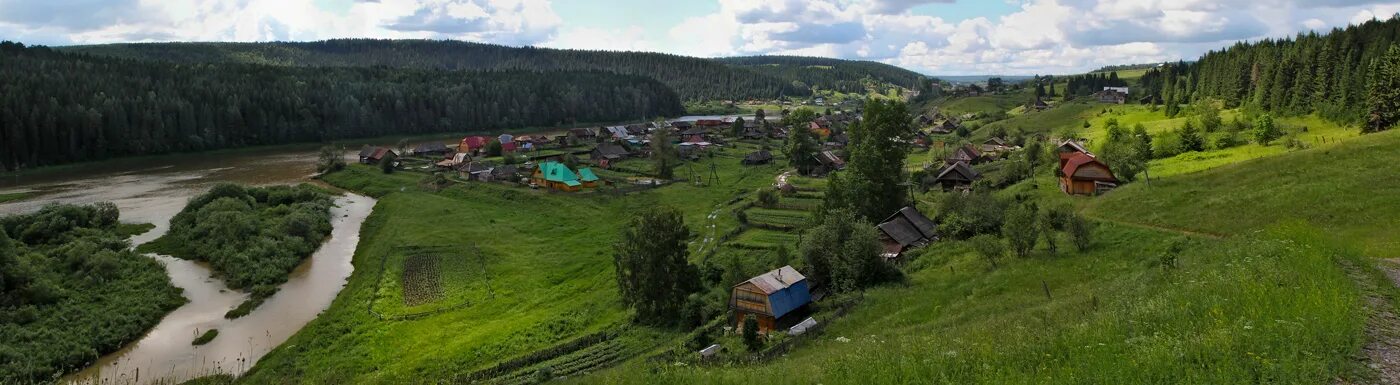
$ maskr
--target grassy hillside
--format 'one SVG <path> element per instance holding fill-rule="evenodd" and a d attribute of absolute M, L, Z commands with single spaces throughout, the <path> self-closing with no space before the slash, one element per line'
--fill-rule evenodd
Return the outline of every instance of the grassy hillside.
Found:
<path fill-rule="evenodd" d="M 1400 130 L 1354 138 L 1337 144 L 1226 165 L 1204 172 L 1193 173 L 1126 186 L 1091 203 L 1088 211 L 1094 215 L 1115 220 L 1128 220 L 1198 231 L 1228 234 L 1244 233 L 1282 222 L 1303 221 L 1316 226 L 1330 236 L 1359 245 L 1374 257 L 1397 258 L 1396 250 L 1400 250 L 1400 241 L 1393 232 L 1400 221 L 1400 175 L 1387 165 L 1400 163 Z"/>
<path fill-rule="evenodd" d="M 952 98 L 936 104 L 941 110 L 955 116 L 968 113 L 989 114 L 997 112 L 1006 112 L 1016 107 L 1024 105 L 1033 95 L 1033 91 L 1027 90 L 1003 94 L 986 95 L 971 97 Z"/>

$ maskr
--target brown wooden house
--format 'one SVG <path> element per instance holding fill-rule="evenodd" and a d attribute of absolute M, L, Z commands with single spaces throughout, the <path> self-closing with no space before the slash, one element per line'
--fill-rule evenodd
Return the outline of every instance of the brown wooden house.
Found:
<path fill-rule="evenodd" d="M 1061 190 L 1070 195 L 1095 195 L 1116 187 L 1118 180 L 1114 175 L 1109 167 L 1090 154 L 1084 153 L 1078 153 L 1067 160 L 1061 171 L 1060 184 Z"/>
<path fill-rule="evenodd" d="M 947 165 L 931 180 L 926 180 L 925 185 L 936 185 L 941 186 L 944 191 L 960 188 L 967 188 L 971 186 L 973 182 L 982 177 L 979 173 L 972 168 L 968 163 L 962 162 L 957 162 Z"/>

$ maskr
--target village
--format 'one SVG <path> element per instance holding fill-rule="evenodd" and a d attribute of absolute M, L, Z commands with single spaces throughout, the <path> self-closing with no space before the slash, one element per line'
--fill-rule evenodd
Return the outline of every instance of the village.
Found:
<path fill-rule="evenodd" d="M 847 129 L 863 120 L 858 110 L 830 110 L 794 127 L 785 124 L 794 110 L 785 109 L 771 117 L 722 117 L 718 119 L 673 120 L 568 129 L 557 133 L 474 135 L 450 142 L 400 143 L 400 149 L 365 146 L 358 154 L 359 162 L 385 171 L 438 176 L 453 183 L 493 185 L 562 197 L 602 195 L 619 197 L 676 184 L 695 191 L 714 191 L 737 180 L 767 180 L 756 190 L 717 193 L 719 197 L 732 196 L 712 210 L 699 211 L 705 220 L 686 219 L 700 230 L 690 249 L 698 263 L 727 263 L 736 258 L 759 258 L 744 269 L 762 271 L 726 289 L 727 317 L 696 329 L 698 333 L 717 336 L 698 339 L 705 345 L 688 344 L 697 360 L 714 360 L 730 351 L 731 358 L 744 357 L 745 327 L 754 329 L 754 337 L 769 340 L 767 352 L 790 349 L 803 334 L 819 329 L 854 303 L 846 298 L 833 300 L 826 289 L 809 285 L 806 273 L 786 262 L 822 202 L 827 175 L 845 169 L 850 138 Z M 908 185 L 924 194 L 969 194 L 976 190 L 988 191 L 1001 185 L 987 183 L 979 169 L 998 169 L 1023 150 L 1028 141 L 1043 140 L 1056 153 L 1059 190 L 1068 195 L 1100 195 L 1120 184 L 1112 170 L 1076 138 L 1017 138 L 1018 144 L 1007 138 L 992 136 L 974 142 L 958 134 L 967 116 L 947 116 L 936 109 L 909 118 L 912 129 L 905 143 L 913 170 Z M 942 237 L 928 207 L 909 205 L 889 214 L 872 227 L 878 236 L 883 262 L 897 268 L 907 262 L 909 253 L 936 245 Z M 818 144 L 808 149 L 809 167 L 792 167 L 787 141 L 795 130 L 803 130 Z M 523 376 L 547 364 L 521 363 L 512 376 Z M 589 355 L 585 345 L 560 355 Z M 666 160 L 658 151 L 671 153 L 674 160 Z M 588 365 L 578 365 L 573 371 L 588 370 Z"/>

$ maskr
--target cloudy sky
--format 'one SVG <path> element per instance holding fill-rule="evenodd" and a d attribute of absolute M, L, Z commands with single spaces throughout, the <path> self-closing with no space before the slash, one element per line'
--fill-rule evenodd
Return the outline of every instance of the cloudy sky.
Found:
<path fill-rule="evenodd" d="M 1142 63 L 1198 57 L 1202 52 L 1238 41 L 1287 36 L 1312 30 L 1320 31 L 1376 18 L 1385 19 L 1400 11 L 1400 1 L 1336 0 L 637 0 L 0 0 L 0 39 L 50 45 L 150 41 L 300 41 L 350 37 L 450 39 L 563 48 L 654 51 L 704 57 L 764 54 L 795 54 L 881 61 L 929 74 L 1059 74 L 1081 72 L 1109 64 Z"/>

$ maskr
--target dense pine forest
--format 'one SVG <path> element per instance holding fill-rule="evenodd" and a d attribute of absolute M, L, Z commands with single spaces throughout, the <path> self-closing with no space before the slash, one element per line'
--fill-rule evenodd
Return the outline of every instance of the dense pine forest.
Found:
<path fill-rule="evenodd" d="M 540 72 L 508 70 L 486 72 L 354 67 L 307 68 L 231 63 L 177 64 L 76 54 L 8 42 L 0 43 L 0 163 L 5 170 L 124 156 L 295 142 L 314 142 L 345 138 L 528 127 L 680 115 L 683 111 L 680 98 L 663 83 L 641 77 L 592 71 Z"/>
<path fill-rule="evenodd" d="M 1287 115 L 1316 113 L 1327 119 L 1344 123 L 1364 123 L 1370 132 L 1395 125 L 1400 110 L 1400 97 L 1397 78 L 1400 74 L 1400 17 L 1383 21 L 1374 20 L 1321 35 L 1312 32 L 1289 39 L 1270 39 L 1252 43 L 1240 43 L 1222 50 L 1209 52 L 1196 62 L 1171 64 L 1151 70 L 1140 79 L 1140 86 L 1152 95 L 1159 95 L 1168 106 L 1168 114 L 1173 114 L 1173 106 L 1207 98 L 1222 100 L 1229 107 L 1242 106 Z"/>
<path fill-rule="evenodd" d="M 232 43 L 141 43 L 67 47 L 61 50 L 124 58 L 165 60 L 180 63 L 235 63 L 317 67 L 361 67 L 384 66 L 388 67 L 451 70 L 601 71 L 646 77 L 660 81 L 673 89 L 685 100 L 747 99 L 810 95 L 810 90 L 772 76 L 706 59 L 656 53 L 567 50 L 527 47 L 516 47 L 455 41 L 352 39 L 310 42 Z M 899 84 L 908 87 L 909 81 Z"/>
<path fill-rule="evenodd" d="M 172 286 L 159 261 L 141 256 L 130 250 L 127 238 L 129 225 L 118 225 L 119 210 L 109 202 L 89 206 L 51 205 L 31 214 L 0 217 L 0 342 L 0 384 L 19 384 L 49 381 L 83 366 L 143 334 L 169 312 L 185 301 L 178 288 Z"/>
<path fill-rule="evenodd" d="M 816 87 L 820 89 L 852 93 L 864 93 L 870 85 L 886 84 L 911 89 L 922 90 L 928 86 L 928 80 L 922 75 L 896 66 L 870 61 L 845 60 L 815 57 L 785 56 L 751 56 L 714 59 L 720 62 L 745 68 L 792 82 L 799 82 L 802 88 Z"/>

